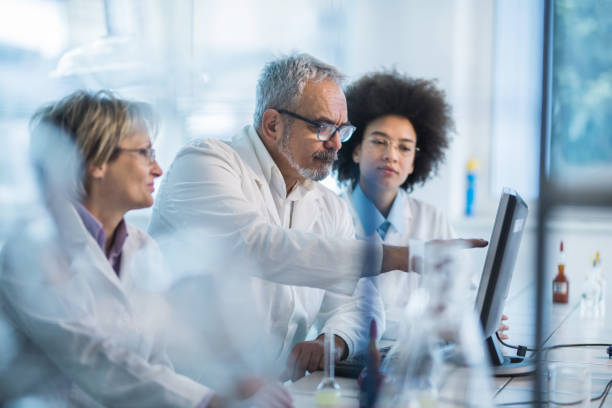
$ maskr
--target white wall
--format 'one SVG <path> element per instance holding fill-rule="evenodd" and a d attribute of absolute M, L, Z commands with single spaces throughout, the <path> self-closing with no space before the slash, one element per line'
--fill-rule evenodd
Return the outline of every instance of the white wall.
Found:
<path fill-rule="evenodd" d="M 551 282 L 557 272 L 557 267 L 560 241 L 563 240 L 565 248 L 565 255 L 566 273 L 570 282 L 570 301 L 579 298 L 583 284 L 590 267 L 590 257 L 600 250 L 603 268 L 609 283 L 612 278 L 612 211 L 573 208 L 564 210 L 554 214 L 548 225 L 546 270 L 547 280 Z M 509 297 L 515 296 L 530 285 L 534 285 L 536 277 L 536 210 L 531 208 L 526 224 L 515 268 Z M 491 217 L 483 217 L 476 220 L 463 220 L 455 222 L 455 227 L 459 236 L 490 238 L 494 218 L 493 214 Z M 471 263 L 481 271 L 487 250 L 472 250 L 470 254 Z"/>
<path fill-rule="evenodd" d="M 427 1 L 409 0 L 405 1 L 380 1 L 374 7 L 372 2 L 358 1 L 349 9 L 350 15 L 347 31 L 346 72 L 354 79 L 369 71 L 393 67 L 411 76 L 438 80 L 438 85 L 445 90 L 453 109 L 457 132 L 447 154 L 446 163 L 440 168 L 439 175 L 414 191 L 414 196 L 435 204 L 455 219 L 463 213 L 465 204 L 465 166 L 468 159 L 474 157 L 480 160 L 482 168 L 479 183 L 478 202 L 485 202 L 488 198 L 488 167 L 491 106 L 492 45 L 493 3 L 474 0 L 461 0 L 455 1 L 441 0 Z"/>

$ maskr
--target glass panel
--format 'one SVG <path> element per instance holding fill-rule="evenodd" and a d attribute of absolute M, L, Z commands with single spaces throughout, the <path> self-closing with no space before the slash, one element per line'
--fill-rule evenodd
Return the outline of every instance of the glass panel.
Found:
<path fill-rule="evenodd" d="M 594 193 L 612 187 L 612 53 L 610 53 L 610 40 L 612 32 L 612 1 L 602 1 L 556 0 L 554 11 L 551 134 L 551 179 L 558 189 L 576 192 L 587 192 Z"/>
<path fill-rule="evenodd" d="M 520 192 L 525 199 L 535 199 L 538 195 L 538 175 L 541 101 L 542 37 L 543 8 L 541 3 L 528 0 L 498 0 L 496 4 L 494 32 L 494 63 L 492 139 L 491 164 L 491 183 L 490 194 L 497 199 L 503 187 L 510 187 Z"/>

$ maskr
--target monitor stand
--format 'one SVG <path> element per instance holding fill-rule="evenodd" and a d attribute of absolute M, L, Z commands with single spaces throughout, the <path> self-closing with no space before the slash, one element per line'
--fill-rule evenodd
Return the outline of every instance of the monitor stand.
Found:
<path fill-rule="evenodd" d="M 514 376 L 521 376 L 530 374 L 536 371 L 536 365 L 534 360 L 528 357 L 512 356 L 506 356 L 502 354 L 501 347 L 494 334 L 493 336 L 487 338 L 485 342 L 491 359 L 493 372 L 494 375 L 499 377 Z"/>

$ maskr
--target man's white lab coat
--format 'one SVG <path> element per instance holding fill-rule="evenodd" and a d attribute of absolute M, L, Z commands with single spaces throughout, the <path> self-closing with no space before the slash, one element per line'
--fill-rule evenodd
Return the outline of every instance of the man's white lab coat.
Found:
<path fill-rule="evenodd" d="M 145 271 L 160 264 L 160 253 L 153 241 L 143 232 L 130 226 L 122 255 L 122 280 L 118 278 L 99 246 L 87 231 L 73 206 L 66 203 L 54 209 L 58 229 L 55 233 L 49 219 L 33 221 L 24 226 L 24 231 L 7 242 L 1 257 L 0 291 L 4 316 L 13 329 L 12 336 L 18 346 L 11 361 L 0 369 L 0 399 L 4 401 L 26 395 L 41 397 L 51 406 L 174 407 L 194 407 L 205 397 L 209 398 L 213 393 L 207 388 L 174 372 L 165 353 L 155 339 L 142 308 L 153 304 L 141 303 L 131 279 L 133 266 Z M 160 310 L 144 310 L 149 318 L 161 316 Z"/>
<path fill-rule="evenodd" d="M 163 242 L 178 244 L 188 231 L 194 233 L 180 245 L 191 245 L 204 254 L 191 269 L 211 270 L 215 274 L 240 273 L 245 271 L 262 324 L 271 337 L 277 356 L 283 359 L 295 344 L 303 340 L 318 316 L 347 342 L 350 355 L 360 346 L 369 323 L 365 313 L 382 319 L 380 299 L 374 302 L 377 309 L 351 296 L 362 273 L 378 273 L 382 260 L 382 249 L 354 239 L 354 227 L 345 203 L 332 192 L 319 183 L 308 180 L 295 186 L 287 197 L 283 177 L 253 127 L 247 126 L 228 143 L 215 140 L 194 141 L 179 152 L 162 181 L 153 211 L 149 232 L 157 240 L 169 259 L 175 259 Z"/>

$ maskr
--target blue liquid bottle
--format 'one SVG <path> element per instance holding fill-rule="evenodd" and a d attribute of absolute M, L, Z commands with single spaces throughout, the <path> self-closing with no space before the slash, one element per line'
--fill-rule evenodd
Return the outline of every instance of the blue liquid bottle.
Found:
<path fill-rule="evenodd" d="M 476 185 L 477 181 L 477 172 L 479 165 L 478 161 L 475 159 L 470 159 L 467 164 L 467 172 L 466 199 L 465 216 L 473 216 L 475 213 Z"/>

